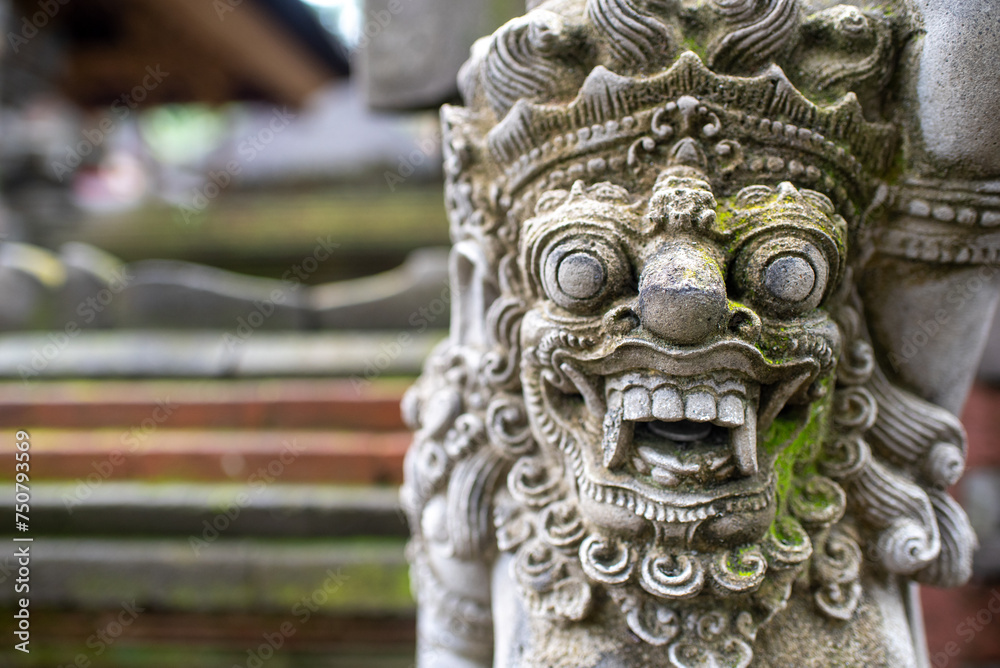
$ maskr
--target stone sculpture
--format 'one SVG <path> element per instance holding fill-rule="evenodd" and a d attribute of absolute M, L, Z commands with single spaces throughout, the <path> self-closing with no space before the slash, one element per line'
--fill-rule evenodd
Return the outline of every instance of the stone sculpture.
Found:
<path fill-rule="evenodd" d="M 943 57 L 924 49 L 926 9 L 895 1 L 873 8 L 794 0 L 547 0 L 477 44 L 459 76 L 464 105 L 443 108 L 448 204 L 452 235 L 453 332 L 434 354 L 402 407 L 417 435 L 407 458 L 403 499 L 414 533 L 410 554 L 419 609 L 419 666 L 573 667 L 920 666 L 927 662 L 914 583 L 951 587 L 968 579 L 976 540 L 966 516 L 946 490 L 963 472 L 966 438 L 953 413 L 961 404 L 995 297 L 991 282 L 1000 242 L 989 228 L 999 220 L 1000 198 L 985 155 L 964 155 L 920 115 L 935 101 L 920 89 Z M 977 322 L 907 355 L 900 329 L 940 315 L 948 287 L 977 274 L 987 288 L 970 297 L 979 313 L 953 308 L 954 322 Z"/>

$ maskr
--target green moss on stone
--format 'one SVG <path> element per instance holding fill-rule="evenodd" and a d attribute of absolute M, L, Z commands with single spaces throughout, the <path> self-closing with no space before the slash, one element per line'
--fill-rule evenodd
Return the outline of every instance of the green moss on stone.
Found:
<path fill-rule="evenodd" d="M 814 402 L 809 408 L 804 425 L 801 416 L 777 417 L 770 427 L 764 439 L 764 448 L 771 453 L 778 453 L 774 463 L 779 516 L 783 513 L 787 501 L 787 497 L 795 478 L 816 472 L 816 460 L 826 432 L 830 406 L 833 394 L 831 390 L 832 378 L 821 380 L 821 385 L 827 390 L 824 399 Z"/>

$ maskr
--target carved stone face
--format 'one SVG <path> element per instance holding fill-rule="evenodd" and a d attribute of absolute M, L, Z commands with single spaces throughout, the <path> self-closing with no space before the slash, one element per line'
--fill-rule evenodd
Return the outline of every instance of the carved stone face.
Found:
<path fill-rule="evenodd" d="M 524 223 L 520 246 L 520 267 L 535 299 L 521 326 L 522 380 L 528 413 L 537 439 L 569 468 L 584 519 L 618 533 L 653 533 L 659 546 L 714 551 L 760 540 L 774 520 L 779 476 L 775 464 L 810 417 L 810 404 L 823 398 L 841 345 L 838 329 L 822 306 L 835 287 L 845 260 L 845 226 L 825 196 L 784 183 L 775 188 L 752 185 L 719 206 L 708 184 L 692 175 L 663 176 L 649 196 L 606 183 L 547 192 L 538 199 L 535 216 Z"/>
<path fill-rule="evenodd" d="M 919 169 L 899 172 L 911 147 L 891 120 L 910 114 L 892 69 L 917 42 L 922 23 L 908 23 L 901 2 L 886 10 L 792 0 L 548 0 L 476 44 L 459 80 L 465 105 L 442 110 L 454 290 L 452 334 L 434 354 L 405 411 L 416 431 L 403 497 L 417 534 L 412 552 L 420 586 L 423 646 L 451 650 L 471 642 L 482 654 L 478 664 L 541 667 L 819 665 L 917 665 L 914 644 L 896 637 L 907 625 L 902 582 L 954 585 L 968 579 L 975 540 L 965 514 L 945 492 L 965 464 L 965 438 L 955 417 L 901 388 L 881 365 L 900 340 L 892 326 L 926 294 L 929 308 L 943 293 L 922 283 L 920 263 L 993 263 L 997 257 L 972 229 L 993 219 L 993 187 L 937 181 Z M 452 638 L 456 617 L 481 619 L 475 631 Z M 816 660 L 811 644 L 837 654 Z M 917 283 L 888 286 L 901 275 Z M 853 645 L 861 638 L 886 651 Z"/>

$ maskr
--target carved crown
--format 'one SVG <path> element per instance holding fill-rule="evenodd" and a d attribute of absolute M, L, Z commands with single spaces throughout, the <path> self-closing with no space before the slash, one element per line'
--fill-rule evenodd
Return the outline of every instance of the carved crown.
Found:
<path fill-rule="evenodd" d="M 567 187 L 577 180 L 632 172 L 638 180 L 652 179 L 666 167 L 686 166 L 712 176 L 713 186 L 725 195 L 751 183 L 791 181 L 829 196 L 852 224 L 871 202 L 899 147 L 893 125 L 868 118 L 854 90 L 877 101 L 885 94 L 887 55 L 894 46 L 893 27 L 883 15 L 842 6 L 816 13 L 804 21 L 794 0 L 712 0 L 700 3 L 629 0 L 550 0 L 478 43 L 459 79 L 467 107 L 444 109 L 451 173 L 486 168 L 499 198 L 516 197 L 523 191 Z"/>

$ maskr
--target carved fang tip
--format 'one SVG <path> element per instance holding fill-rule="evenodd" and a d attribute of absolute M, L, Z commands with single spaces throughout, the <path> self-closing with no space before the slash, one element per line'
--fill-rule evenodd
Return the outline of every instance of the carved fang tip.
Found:
<path fill-rule="evenodd" d="M 747 404 L 746 415 L 743 425 L 733 429 L 732 434 L 732 446 L 737 465 L 742 474 L 747 476 L 754 475 L 758 472 L 757 452 L 757 417 L 752 405 Z"/>
<path fill-rule="evenodd" d="M 608 407 L 604 421 L 604 431 L 602 444 L 603 448 L 603 463 L 606 468 L 610 469 L 621 464 L 624 460 L 633 436 L 634 428 L 634 423 L 625 421 L 623 414 L 622 397 L 619 392 L 612 392 L 608 400 Z"/>

